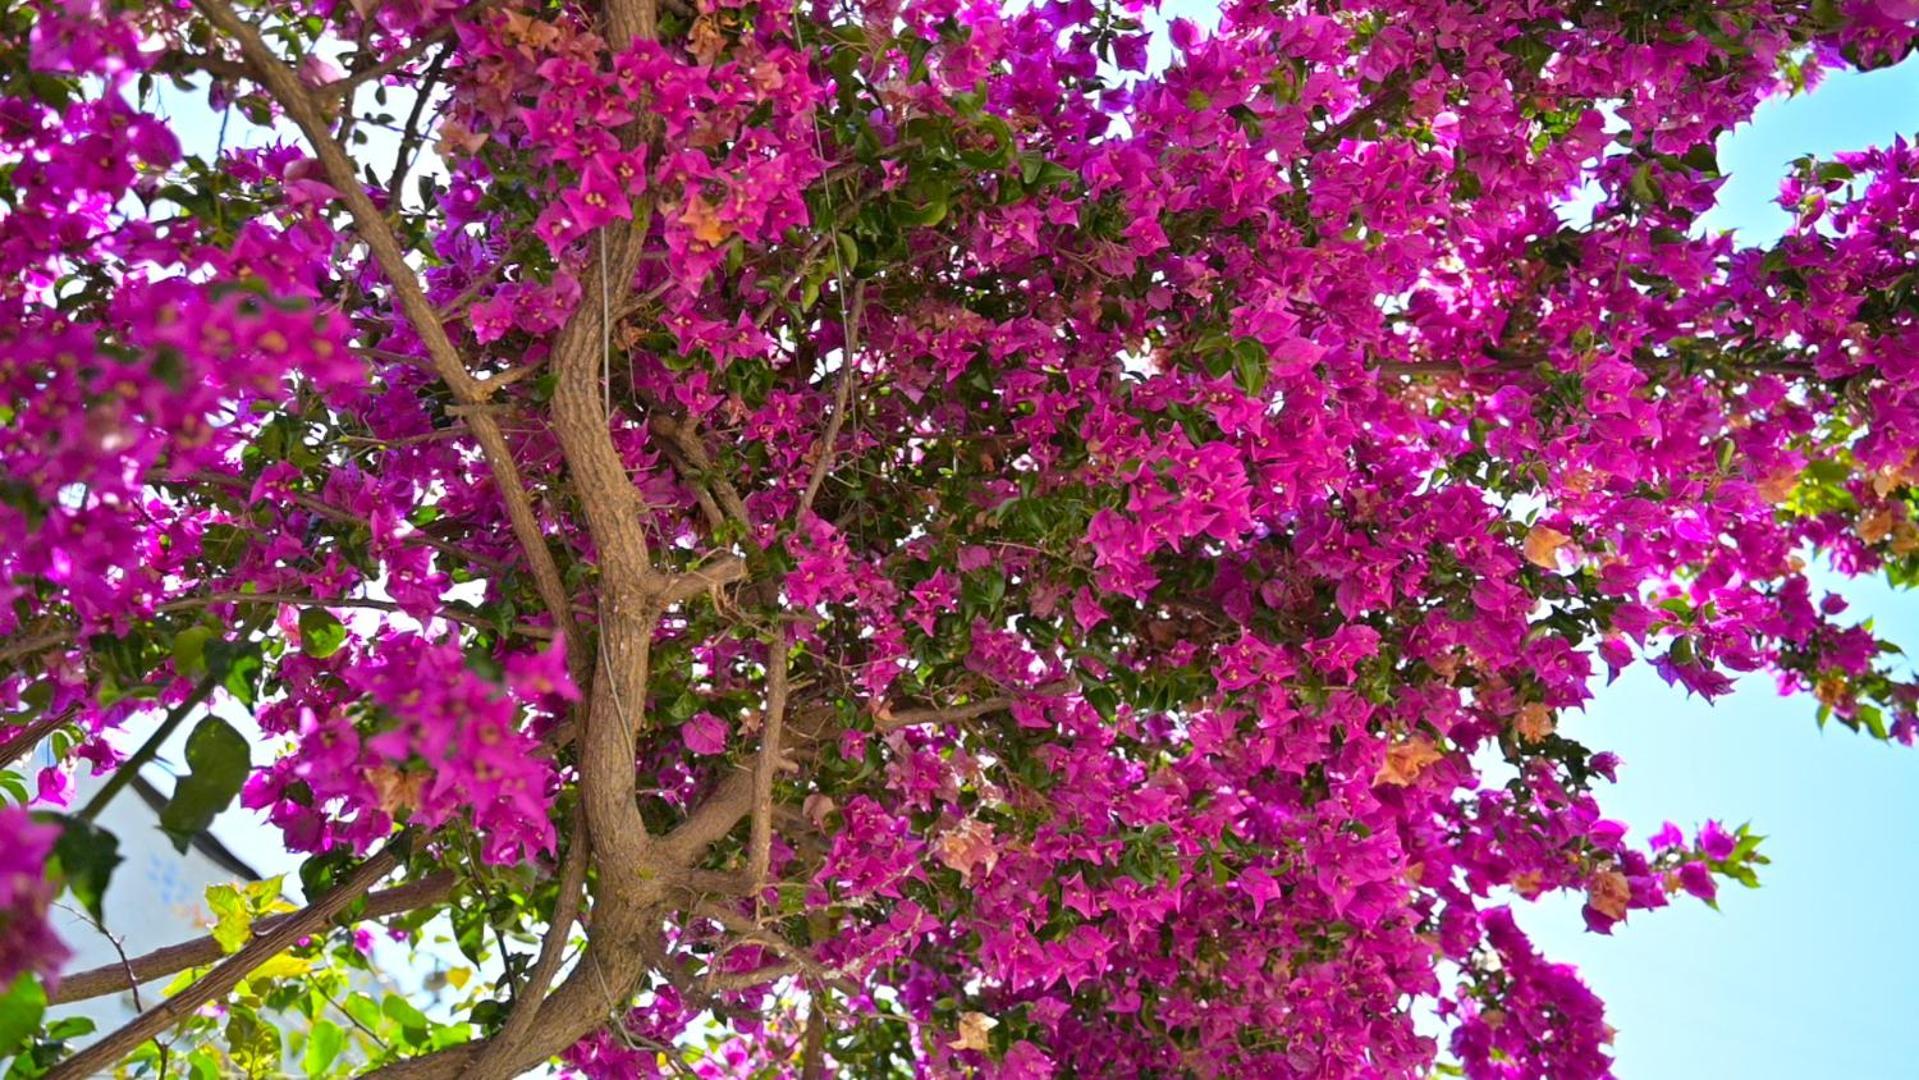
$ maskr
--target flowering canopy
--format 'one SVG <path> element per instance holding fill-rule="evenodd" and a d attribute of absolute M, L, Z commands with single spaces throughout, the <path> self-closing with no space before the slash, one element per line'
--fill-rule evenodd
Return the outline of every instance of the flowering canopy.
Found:
<path fill-rule="evenodd" d="M 32 1073 L 164 1070 L 510 1076 L 554 1057 L 586 1076 L 1426 1076 L 1592 1078 L 1610 1073 L 1602 1003 L 1525 938 L 1508 905 L 1554 891 L 1581 894 L 1593 930 L 1753 874 L 1758 838 L 1711 824 L 1634 843 L 1594 800 L 1617 760 L 1556 730 L 1604 672 L 1646 662 L 1681 691 L 1714 697 L 1749 671 L 1816 695 L 1821 719 L 1910 742 L 1919 692 L 1806 570 L 1919 577 L 1919 149 L 1905 143 L 1796 164 L 1779 197 L 1795 224 L 1768 249 L 1698 227 L 1720 184 L 1714 142 L 1769 96 L 1905 57 L 1918 39 L 1910 0 L 1225 2 L 1212 30 L 1176 20 L 1157 60 L 1141 1 L 875 0 L 790 6 L 746 0 L 5 0 L 0 49 L 0 699 L 17 808 L 0 812 L 0 1026 Z M 191 730 L 163 825 L 182 843 L 233 804 L 304 853 L 305 909 L 280 915 L 272 889 L 214 891 L 214 938 L 96 972 L 69 972 L 45 916 L 61 889 L 97 916 L 117 856 L 93 817 L 120 784 L 63 810 L 75 768 L 127 778 L 176 730 Z M 42 1005 L 123 989 L 132 970 L 177 979 L 166 1002 L 75 1055 L 84 1023 L 39 1023 Z M 434 1009 L 348 989 L 379 929 L 441 975 Z M 46 742 L 59 764 L 36 775 L 22 755 Z"/>

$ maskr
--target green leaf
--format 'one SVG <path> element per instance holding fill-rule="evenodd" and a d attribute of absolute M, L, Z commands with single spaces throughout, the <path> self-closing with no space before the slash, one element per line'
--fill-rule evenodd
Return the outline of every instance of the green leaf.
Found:
<path fill-rule="evenodd" d="M 44 989 L 36 977 L 24 972 L 15 979 L 12 985 L 0 999 L 0 1059 L 16 1054 L 39 1028 L 47 1006 L 47 997 Z"/>
<path fill-rule="evenodd" d="M 384 1027 L 379 1005 L 367 994 L 360 992 L 354 992 L 348 996 L 343 1006 L 344 1011 L 358 1024 L 370 1031 L 378 1030 Z"/>
<path fill-rule="evenodd" d="M 161 827 L 172 839 L 177 850 L 184 852 L 191 837 L 207 828 L 216 816 L 228 806 L 243 784 L 251 764 L 250 749 L 245 738 L 226 721 L 214 715 L 208 715 L 200 721 L 187 740 L 186 756 L 191 772 L 180 779 L 160 818 Z"/>
<path fill-rule="evenodd" d="M 897 206 L 896 213 L 903 225 L 927 227 L 936 226 L 946 218 L 949 208 L 947 191 L 941 187 L 922 192 L 923 201 L 915 203 L 900 202 Z"/>
<path fill-rule="evenodd" d="M 247 1008 L 235 1008 L 223 1032 L 229 1053 L 249 1078 L 278 1075 L 282 1053 L 281 1035 L 274 1025 L 264 1022 L 254 1010 Z"/>
<path fill-rule="evenodd" d="M 1643 206 L 1651 206 L 1659 203 L 1661 194 L 1654 178 L 1652 164 L 1648 162 L 1640 165 L 1631 176 L 1628 185 L 1629 192 L 1637 203 Z"/>
<path fill-rule="evenodd" d="M 226 691 L 242 704 L 251 707 L 257 699 L 258 683 L 263 668 L 259 645 L 249 642 L 233 642 L 219 641 L 206 644 L 205 653 L 208 670 Z"/>
<path fill-rule="evenodd" d="M 1257 397 L 1261 394 L 1267 382 L 1271 368 L 1270 358 L 1266 349 L 1260 342 L 1252 339 L 1242 339 L 1234 344 L 1232 351 L 1237 382 L 1249 396 Z"/>
<path fill-rule="evenodd" d="M 315 1077 L 324 1075 L 345 1046 L 345 1034 L 339 1026 L 330 1021 L 322 1019 L 316 1022 L 308 1037 L 302 1056 L 302 1066 L 307 1076 Z"/>
<path fill-rule="evenodd" d="M 74 818 L 60 818 L 62 832 L 53 853 L 67 887 L 97 922 L 104 922 L 103 897 L 115 867 L 123 860 L 118 853 L 118 840 L 113 834 L 93 824 Z"/>
<path fill-rule="evenodd" d="M 174 638 L 172 644 L 173 661 L 176 673 L 186 678 L 197 678 L 207 672 L 206 646 L 214 636 L 214 632 L 210 627 L 195 625 L 181 631 Z"/>
<path fill-rule="evenodd" d="M 243 947 L 252 935 L 253 916 L 245 897 L 232 884 L 211 885 L 206 892 L 207 904 L 217 919 L 211 933 L 225 954 L 231 954 Z"/>
<path fill-rule="evenodd" d="M 1683 164 L 1697 172 L 1715 177 L 1718 173 L 1716 149 L 1712 143 L 1706 142 L 1693 145 L 1681 159 Z"/>
<path fill-rule="evenodd" d="M 336 653 L 346 642 L 347 632 L 340 620 L 323 608 L 304 608 L 297 619 L 301 637 L 301 649 L 307 655 L 316 659 L 324 659 Z"/>
<path fill-rule="evenodd" d="M 408 1041 L 414 1044 L 422 1042 L 428 1034 L 431 1024 L 427 1017 L 407 1000 L 395 994 L 386 994 L 381 1005 L 381 1011 L 384 1016 L 399 1025 Z"/>

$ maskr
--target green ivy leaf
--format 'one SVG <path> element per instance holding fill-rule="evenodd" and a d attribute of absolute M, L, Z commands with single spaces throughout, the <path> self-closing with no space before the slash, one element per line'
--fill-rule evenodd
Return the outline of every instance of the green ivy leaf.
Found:
<path fill-rule="evenodd" d="M 249 747 L 244 737 L 223 719 L 209 714 L 199 722 L 187 740 L 186 755 L 191 772 L 180 780 L 160 819 L 161 827 L 172 839 L 177 850 L 184 852 L 191 837 L 207 828 L 217 814 L 226 808 L 241 788 L 251 764 Z"/>

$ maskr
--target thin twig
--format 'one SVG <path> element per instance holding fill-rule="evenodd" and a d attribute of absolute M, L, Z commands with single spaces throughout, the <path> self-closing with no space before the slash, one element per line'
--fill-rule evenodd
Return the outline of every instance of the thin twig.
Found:
<path fill-rule="evenodd" d="M 818 456 L 795 513 L 795 524 L 810 510 L 833 463 L 838 437 L 848 412 L 852 388 L 857 377 L 857 329 L 863 316 L 865 296 L 865 282 L 860 282 L 855 289 L 851 313 L 842 307 L 842 333 L 841 364 L 836 380 L 835 405 L 824 434 Z"/>
<path fill-rule="evenodd" d="M 52 631 L 26 636 L 0 645 L 0 664 L 9 664 L 18 659 L 36 654 L 71 640 L 72 634 L 65 631 Z"/>
<path fill-rule="evenodd" d="M 959 723 L 1010 708 L 1022 699 L 1011 696 L 996 696 L 957 706 L 925 708 L 883 712 L 877 719 L 876 728 L 883 732 L 920 724 L 939 723 Z M 1066 693 L 1078 685 L 1074 680 L 1066 679 L 1035 688 L 1028 696 L 1039 697 Z"/>
<path fill-rule="evenodd" d="M 26 725 L 0 743 L 0 769 L 9 766 L 19 757 L 31 751 L 47 736 L 72 719 L 73 711 L 69 710 L 61 713 L 46 715 Z"/>
<path fill-rule="evenodd" d="M 328 98 L 346 98 L 367 82 L 395 73 L 422 55 L 435 44 L 452 36 L 455 30 L 455 19 L 475 20 L 488 9 L 498 4 L 501 0 L 475 0 L 465 8 L 453 14 L 443 23 L 412 41 L 404 50 L 385 61 L 355 72 L 344 78 L 319 87 L 314 93 Z"/>
<path fill-rule="evenodd" d="M 198 682 L 188 696 L 172 708 L 144 743 L 112 773 L 102 787 L 75 816 L 82 821 L 92 822 L 100 814 L 118 793 L 138 775 L 139 770 L 156 757 L 160 748 L 184 720 L 210 696 L 217 683 L 210 672 Z M 249 626 L 242 637 L 252 632 Z"/>
<path fill-rule="evenodd" d="M 78 1080 L 103 1074 L 144 1043 L 181 1022 L 205 1004 L 222 998 L 256 968 L 328 925 L 332 919 L 399 865 L 397 847 L 393 842 L 355 869 L 342 883 L 299 912 L 288 916 L 188 987 L 45 1073 L 45 1080 Z"/>
<path fill-rule="evenodd" d="M 396 602 L 372 598 L 344 597 L 335 598 L 279 593 L 217 592 L 169 602 L 155 609 L 161 612 L 179 611 L 225 603 L 271 603 L 295 607 L 354 608 L 409 614 L 404 606 Z M 430 616 L 477 628 L 495 630 L 497 625 L 481 617 L 444 607 Z M 547 628 L 524 624 L 510 628 L 513 633 L 539 638 L 552 636 L 552 631 Z"/>
<path fill-rule="evenodd" d="M 57 988 L 50 989 L 49 998 L 51 1005 L 78 1001 L 124 990 L 219 960 L 226 953 L 214 938 L 207 936 L 162 948 L 132 959 L 129 963 L 109 965 L 63 976 Z M 444 871 L 398 887 L 368 894 L 361 918 L 371 920 L 437 903 L 451 893 L 456 882 L 452 873 Z M 255 932 L 265 932 L 300 914 L 296 912 L 264 917 L 254 923 Z"/>
<path fill-rule="evenodd" d="M 425 346 L 437 372 L 463 405 L 481 404 L 486 399 L 486 388 L 469 372 L 428 299 L 392 227 L 367 193 L 350 158 L 330 133 L 322 107 L 298 76 L 275 55 L 254 25 L 240 18 L 226 0 L 194 0 L 195 6 L 224 33 L 234 37 L 271 92 L 312 145 L 330 182 L 350 213 L 360 236 L 387 278 L 397 305 Z M 562 635 L 570 641 L 578 635 L 560 573 L 532 507 L 517 465 L 493 417 L 476 411 L 468 419 L 491 469 L 516 536 L 529 561 L 537 589 Z M 429 46 L 433 33 L 415 42 L 417 49 Z"/>
<path fill-rule="evenodd" d="M 418 149 L 425 137 L 420 125 L 427 105 L 432 97 L 445 65 L 454 49 L 454 42 L 448 40 L 444 47 L 436 54 L 415 90 L 415 99 L 404 127 L 405 132 L 396 154 L 394 168 L 386 185 L 388 206 L 398 207 L 403 200 L 401 186 L 410 172 Z"/>
<path fill-rule="evenodd" d="M 804 972 L 804 967 L 797 962 L 787 961 L 743 972 L 710 972 L 703 979 L 703 983 L 708 990 L 718 992 L 745 989 Z"/>
<path fill-rule="evenodd" d="M 508 1059 L 531 1028 L 548 988 L 558 971 L 570 930 L 579 915 L 587 872 L 589 843 L 582 810 L 576 806 L 572 820 L 570 845 L 561 869 L 554 911 L 536 962 L 515 996 L 513 1009 L 499 1034 L 470 1066 L 467 1075 L 471 1080 L 482 1080 L 495 1075 L 512 1076 Z"/>

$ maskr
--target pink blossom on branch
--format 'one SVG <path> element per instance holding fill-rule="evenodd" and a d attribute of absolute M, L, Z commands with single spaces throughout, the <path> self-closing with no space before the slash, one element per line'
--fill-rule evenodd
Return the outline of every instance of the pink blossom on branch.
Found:
<path fill-rule="evenodd" d="M 1906 57 L 1915 44 L 1912 4 L 1549 5 L 1491 0 L 1224 6 L 1213 28 L 1176 20 L 1157 71 L 1137 7 L 912 0 L 791 8 L 745 1 L 662 8 L 657 41 L 614 37 L 644 4 L 246 4 L 260 45 L 215 26 L 224 7 L 42 1 L 19 13 L 0 131 L 0 724 L 67 755 L 44 783 L 121 766 L 127 724 L 174 713 L 194 724 L 170 820 L 186 835 L 223 809 L 264 822 L 323 884 L 376 849 L 403 851 L 406 878 L 457 883 L 434 897 L 474 970 L 532 971 L 535 937 L 570 933 L 561 882 L 585 858 L 587 933 L 629 934 L 567 970 L 603 980 L 592 1016 L 541 1009 L 520 1039 L 589 1077 L 657 1074 L 662 1045 L 701 1043 L 700 1075 L 1424 1077 L 1441 1060 L 1476 1078 L 1610 1076 L 1603 1003 L 1521 934 L 1509 905 L 1566 892 L 1599 934 L 1756 879 L 1758 836 L 1713 822 L 1636 841 L 1601 805 L 1620 759 L 1565 734 L 1599 677 L 1644 660 L 1678 692 L 1714 697 L 1758 674 L 1847 727 L 1910 743 L 1919 695 L 1868 625 L 1811 586 L 1808 552 L 1840 573 L 1919 581 L 1919 329 L 1911 299 L 1919 156 L 1908 142 L 1796 163 L 1780 194 L 1796 226 L 1765 250 L 1697 229 L 1722 183 L 1713 145 L 1772 95 Z M 44 917 L 55 888 L 93 889 L 88 867 L 44 873 L 84 812 L 0 829 L 0 976 L 60 967 Z M 453 1076 L 526 989 L 476 988 L 466 1030 L 396 1019 L 378 1059 Z M 248 134 L 189 152 L 165 118 L 182 93 Z M 316 925 L 289 981 L 324 980 L 366 944 Z M 342 169 L 312 141 L 378 158 L 355 134 L 398 125 L 398 156 Z M 1598 192 L 1590 225 L 1562 221 L 1565 198 Z M 405 917 L 388 934 L 420 946 L 431 922 Z M 189 1024 L 178 1051 L 225 1035 Z"/>

